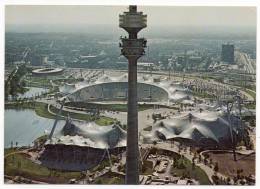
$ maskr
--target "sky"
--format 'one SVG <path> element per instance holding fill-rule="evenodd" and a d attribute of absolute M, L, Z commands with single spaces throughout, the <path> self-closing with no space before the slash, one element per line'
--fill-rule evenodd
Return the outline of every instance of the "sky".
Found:
<path fill-rule="evenodd" d="M 55 5 L 57 6 L 49 5 L 7 5 L 5 11 L 6 18 L 5 19 L 7 28 L 13 25 L 25 26 L 28 25 L 53 25 L 57 26 L 62 25 L 109 25 L 118 26 L 118 14 L 127 10 L 127 6 L 93 6 L 83 5 L 79 6 L 65 5 Z M 148 15 L 148 26 L 154 27 L 167 26 L 173 27 L 182 26 L 192 26 L 196 27 L 205 26 L 232 27 L 256 27 L 256 7 L 178 7 L 164 6 L 160 7 L 156 6 L 141 6 L 137 9 Z"/>

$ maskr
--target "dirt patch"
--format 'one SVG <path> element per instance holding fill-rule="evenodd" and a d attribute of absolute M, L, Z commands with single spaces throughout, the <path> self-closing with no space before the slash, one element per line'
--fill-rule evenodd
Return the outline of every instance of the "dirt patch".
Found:
<path fill-rule="evenodd" d="M 219 152 L 217 153 L 209 152 L 210 157 L 213 161 L 214 162 L 218 162 L 219 170 L 219 172 L 227 176 L 232 177 L 236 176 L 237 175 L 237 171 L 238 169 L 242 169 L 243 170 L 242 175 L 246 176 L 251 175 L 249 174 L 255 175 L 255 154 L 247 155 L 245 155 L 237 154 L 237 161 L 234 161 L 233 156 L 233 154 L 228 152 Z"/>

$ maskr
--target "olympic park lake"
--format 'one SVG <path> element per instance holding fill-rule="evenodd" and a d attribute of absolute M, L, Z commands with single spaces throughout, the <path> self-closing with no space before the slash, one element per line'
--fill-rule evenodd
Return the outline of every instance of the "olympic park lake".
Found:
<path fill-rule="evenodd" d="M 33 141 L 37 138 L 45 134 L 50 132 L 53 125 L 54 124 L 54 120 L 41 117 L 36 114 L 34 110 L 27 109 L 21 110 L 10 109 L 6 109 L 5 111 L 4 120 L 4 144 L 5 148 L 7 148 L 11 146 L 11 142 L 13 141 L 13 145 L 15 146 L 16 142 L 18 142 L 18 146 L 26 146 L 30 145 L 32 146 Z M 56 131 L 60 128 L 61 128 L 65 125 L 65 121 L 63 120 L 59 120 L 57 124 Z"/>

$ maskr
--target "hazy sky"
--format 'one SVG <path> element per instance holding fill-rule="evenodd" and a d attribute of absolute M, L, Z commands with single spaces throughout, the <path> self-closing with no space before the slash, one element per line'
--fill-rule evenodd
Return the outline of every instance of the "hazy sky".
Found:
<path fill-rule="evenodd" d="M 33 25 L 37 24 L 48 25 L 80 25 L 84 24 L 88 25 L 97 24 L 103 24 L 118 25 L 118 14 L 128 9 L 127 6 L 73 6 L 51 6 L 47 5 L 43 6 L 27 6 L 23 5 L 15 6 L 6 6 L 6 25 Z M 256 25 L 256 8 L 252 7 L 154 7 L 148 6 L 150 7 L 137 7 L 148 15 L 148 26 L 158 26 L 162 25 L 177 26 L 225 26 L 238 27 L 242 26 L 251 27 Z"/>

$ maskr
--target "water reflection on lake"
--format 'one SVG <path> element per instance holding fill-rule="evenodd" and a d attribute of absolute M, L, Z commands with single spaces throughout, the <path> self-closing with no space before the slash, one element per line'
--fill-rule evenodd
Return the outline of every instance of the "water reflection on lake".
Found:
<path fill-rule="evenodd" d="M 18 146 L 25 146 L 31 145 L 34 140 L 40 136 L 44 135 L 46 131 L 49 133 L 54 123 L 54 120 L 41 117 L 40 117 L 36 114 L 34 110 L 28 110 L 30 109 L 22 110 L 7 109 L 6 111 L 5 109 L 4 122 L 4 145 L 6 148 L 11 146 L 11 141 L 13 141 L 14 146 L 16 142 L 18 142 Z M 57 124 L 56 131 L 63 127 L 65 123 L 65 121 L 63 120 L 59 120 Z"/>

